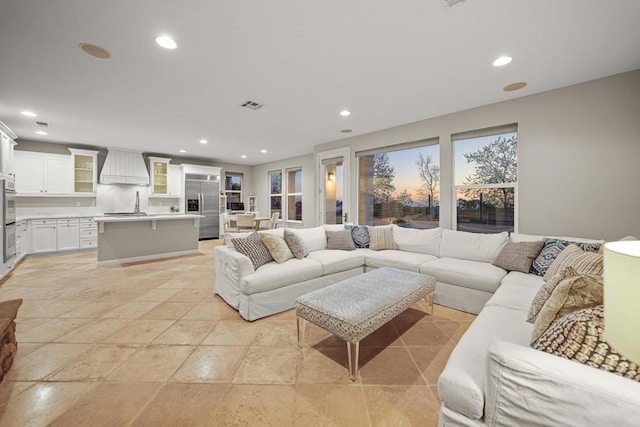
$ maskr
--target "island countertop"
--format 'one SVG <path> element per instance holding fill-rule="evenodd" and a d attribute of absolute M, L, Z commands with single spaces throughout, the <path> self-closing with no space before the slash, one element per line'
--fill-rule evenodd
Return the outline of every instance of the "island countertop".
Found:
<path fill-rule="evenodd" d="M 143 221 L 170 220 L 191 219 L 195 219 L 204 218 L 204 215 L 192 214 L 147 214 L 149 215 L 133 216 L 98 216 L 93 219 L 98 223 L 126 222 Z"/>

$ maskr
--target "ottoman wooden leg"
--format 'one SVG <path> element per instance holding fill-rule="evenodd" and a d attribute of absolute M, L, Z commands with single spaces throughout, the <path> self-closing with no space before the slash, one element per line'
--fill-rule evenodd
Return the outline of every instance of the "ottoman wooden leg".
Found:
<path fill-rule="evenodd" d="M 354 343 L 348 342 L 347 343 L 348 360 L 349 368 L 349 373 L 351 381 L 356 381 L 358 373 L 359 345 L 359 341 Z"/>
<path fill-rule="evenodd" d="M 434 296 L 433 292 L 423 298 L 427 302 L 429 310 L 428 314 L 429 314 L 433 315 L 434 311 Z"/>
<path fill-rule="evenodd" d="M 302 348 L 304 344 L 305 332 L 306 320 L 300 317 L 297 317 L 297 333 L 298 347 Z"/>

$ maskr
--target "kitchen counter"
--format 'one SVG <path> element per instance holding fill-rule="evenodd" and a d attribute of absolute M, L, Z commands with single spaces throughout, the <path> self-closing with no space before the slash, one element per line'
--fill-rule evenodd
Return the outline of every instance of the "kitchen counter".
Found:
<path fill-rule="evenodd" d="M 97 260 L 98 265 L 116 264 L 134 262 L 198 253 L 199 231 L 201 215 L 185 214 L 161 214 L 159 215 L 93 217 L 98 225 Z"/>

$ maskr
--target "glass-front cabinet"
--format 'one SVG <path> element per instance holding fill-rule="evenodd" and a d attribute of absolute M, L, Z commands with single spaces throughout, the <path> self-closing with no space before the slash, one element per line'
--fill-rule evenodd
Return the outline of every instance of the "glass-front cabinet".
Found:
<path fill-rule="evenodd" d="M 68 148 L 72 156 L 73 178 L 73 192 L 83 194 L 95 194 L 97 187 L 97 157 L 98 151 Z"/>
<path fill-rule="evenodd" d="M 169 195 L 168 186 L 169 163 L 171 159 L 165 158 L 153 157 L 149 157 L 149 170 L 151 179 L 150 186 L 150 194 L 155 195 Z"/>

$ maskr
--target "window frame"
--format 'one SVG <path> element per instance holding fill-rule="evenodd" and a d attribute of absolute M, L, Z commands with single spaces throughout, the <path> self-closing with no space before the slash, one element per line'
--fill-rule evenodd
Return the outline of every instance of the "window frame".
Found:
<path fill-rule="evenodd" d="M 292 223 L 301 224 L 302 222 L 302 213 L 303 193 L 302 189 L 303 185 L 303 170 L 301 166 L 297 167 L 285 169 L 286 180 L 285 181 L 285 189 L 284 189 L 286 196 L 283 198 L 287 201 L 284 202 L 286 214 L 285 220 Z M 298 220 L 289 218 L 289 196 L 299 196 L 301 203 L 301 218 Z M 289 185 L 289 174 L 299 172 L 300 172 L 300 192 L 290 192 Z"/>
<path fill-rule="evenodd" d="M 225 172 L 224 190 L 224 194 L 227 198 L 227 203 L 231 203 L 230 200 L 231 199 L 230 195 L 235 195 L 235 194 L 239 195 L 239 203 L 243 203 L 244 179 L 244 174 L 235 172 Z M 240 190 L 227 190 L 226 185 L 226 181 L 227 177 L 240 177 Z"/>
<path fill-rule="evenodd" d="M 280 218 L 284 221 L 283 193 L 283 178 L 282 180 L 283 173 L 283 169 L 267 171 L 268 177 L 268 191 L 269 195 L 268 198 L 269 214 L 270 218 L 273 214 L 272 209 L 272 197 L 280 197 Z M 272 193 L 272 174 L 280 173 L 280 193 Z"/>

